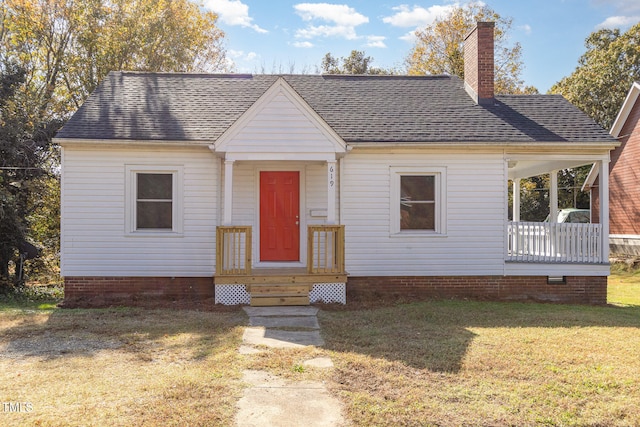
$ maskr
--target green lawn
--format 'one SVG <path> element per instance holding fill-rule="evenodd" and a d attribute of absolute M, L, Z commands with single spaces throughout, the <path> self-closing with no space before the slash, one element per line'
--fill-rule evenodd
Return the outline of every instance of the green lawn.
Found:
<path fill-rule="evenodd" d="M 608 303 L 618 305 L 623 305 L 640 306 L 640 270 L 628 271 L 618 265 L 612 267 L 612 274 L 609 278 L 608 285 Z"/>
<path fill-rule="evenodd" d="M 246 385 L 241 382 L 242 369 L 261 369 L 295 380 L 322 380 L 343 403 L 345 417 L 356 426 L 441 425 L 638 426 L 640 417 L 640 274 L 617 271 L 610 279 L 609 306 L 503 303 L 460 301 L 431 301 L 372 308 L 321 310 L 319 318 L 326 345 L 322 348 L 288 349 L 265 349 L 261 355 L 239 355 L 238 350 L 246 317 L 241 311 L 219 313 L 178 310 L 111 309 L 93 310 L 57 310 L 47 296 L 0 301 L 0 400 L 21 411 L 0 411 L 0 426 L 52 425 L 233 425 L 235 405 Z M 303 367 L 303 361 L 319 356 L 329 356 L 336 366 L 329 371 Z"/>

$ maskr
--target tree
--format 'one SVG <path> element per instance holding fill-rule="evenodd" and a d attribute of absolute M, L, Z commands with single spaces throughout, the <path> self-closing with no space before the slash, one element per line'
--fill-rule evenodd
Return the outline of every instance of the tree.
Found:
<path fill-rule="evenodd" d="M 370 56 L 365 56 L 365 52 L 363 51 L 352 50 L 349 57 L 343 57 L 339 59 L 335 58 L 329 53 L 326 54 L 322 61 L 322 72 L 328 74 L 374 74 L 378 75 L 383 74 L 394 74 L 393 70 L 386 70 L 379 68 L 372 67 L 370 64 L 374 61 Z"/>
<path fill-rule="evenodd" d="M 495 52 L 495 91 L 499 94 L 528 93 L 538 93 L 534 87 L 525 87 L 520 77 L 523 67 L 521 56 L 521 45 L 517 43 L 510 47 L 506 46 L 507 36 L 512 24 L 512 18 L 504 18 L 487 6 L 480 3 L 469 3 L 463 6 L 455 6 L 449 14 L 420 30 L 416 31 L 416 43 L 406 60 L 409 75 L 440 74 L 455 75 L 464 79 L 464 55 L 463 50 L 464 38 L 474 27 L 477 21 L 492 21 L 496 23 L 494 34 Z"/>
<path fill-rule="evenodd" d="M 227 67 L 223 45 L 224 33 L 216 27 L 217 16 L 188 0 L 1 0 L 0 5 L 0 70 L 2 81 L 0 124 L 0 141 L 2 152 L 0 177 L 0 276 L 7 278 L 9 273 L 8 265 L 29 239 L 44 245 L 49 253 L 56 253 L 59 234 L 59 167 L 58 152 L 51 139 L 65 118 L 78 108 L 110 70 L 123 70 L 164 72 L 221 71 Z"/>
<path fill-rule="evenodd" d="M 0 243 L 0 284 L 5 286 L 19 282 L 21 278 L 15 270 L 13 276 L 8 268 L 12 261 L 17 268 L 22 264 L 18 261 L 20 253 L 30 252 L 29 248 L 34 248 L 27 240 L 31 224 L 29 218 L 37 205 L 36 201 L 42 193 L 42 184 L 47 176 L 47 163 L 51 158 L 50 142 L 52 137 L 59 127 L 59 123 L 51 122 L 46 126 L 30 127 L 24 111 L 14 101 L 15 93 L 25 80 L 25 71 L 14 64 L 4 64 L 0 69 Z"/>
<path fill-rule="evenodd" d="M 22 66 L 26 73 L 26 87 L 34 115 L 39 118 L 67 116 L 82 103 L 110 70 L 187 72 L 196 71 L 217 71 L 226 69 L 225 52 L 221 45 L 225 34 L 216 27 L 217 16 L 188 0 L 87 0 L 82 2 L 67 0 L 4 0 L 0 6 L 0 47 L 5 57 Z"/>
<path fill-rule="evenodd" d="M 633 82 L 640 79 L 640 22 L 623 34 L 618 30 L 603 29 L 591 34 L 585 41 L 586 51 L 578 61 L 579 65 L 571 75 L 562 79 L 550 89 L 551 93 L 561 94 L 606 129 L 610 129 Z"/>

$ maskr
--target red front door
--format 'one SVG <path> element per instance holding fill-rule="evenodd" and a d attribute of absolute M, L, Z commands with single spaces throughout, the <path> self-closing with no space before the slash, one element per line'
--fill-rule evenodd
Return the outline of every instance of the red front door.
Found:
<path fill-rule="evenodd" d="M 260 171 L 260 261 L 296 261 L 300 259 L 299 252 L 299 171 Z"/>

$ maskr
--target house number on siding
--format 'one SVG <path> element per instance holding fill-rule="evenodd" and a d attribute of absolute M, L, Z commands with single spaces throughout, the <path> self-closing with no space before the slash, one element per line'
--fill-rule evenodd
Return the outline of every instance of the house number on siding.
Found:
<path fill-rule="evenodd" d="M 330 172 L 329 177 L 329 183 L 330 187 L 334 187 L 334 166 L 330 166 L 329 171 Z"/>

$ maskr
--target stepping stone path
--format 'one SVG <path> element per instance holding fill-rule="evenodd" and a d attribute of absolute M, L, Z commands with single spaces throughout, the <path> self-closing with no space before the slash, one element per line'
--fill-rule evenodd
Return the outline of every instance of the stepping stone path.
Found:
<path fill-rule="evenodd" d="M 263 345 L 276 348 L 297 348 L 311 345 L 319 347 L 324 345 L 323 339 L 321 338 L 317 318 L 318 309 L 310 306 L 298 307 L 243 307 L 249 316 L 249 322 L 250 326 L 246 328 L 243 337 L 243 345 Z M 280 328 L 289 328 L 284 330 Z"/>
<path fill-rule="evenodd" d="M 247 370 L 243 374 L 243 380 L 252 386 L 247 388 L 238 403 L 238 412 L 236 416 L 236 425 L 240 427 L 259 426 L 284 426 L 324 427 L 345 425 L 341 412 L 341 403 L 329 393 L 323 383 L 316 381 L 289 381 L 262 371 Z M 238 351 L 242 354 L 252 354 L 262 352 L 257 346 L 265 346 L 275 348 L 298 348 L 310 345 L 319 347 L 324 345 L 317 319 L 318 308 L 308 306 L 300 307 L 243 307 L 249 318 L 249 326 L 245 330 L 243 337 L 243 344 Z M 325 357 L 319 357 L 302 362 L 304 366 L 329 369 L 333 367 L 332 359 Z"/>

